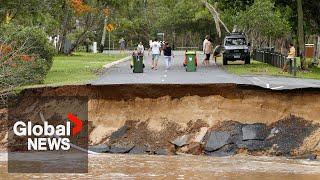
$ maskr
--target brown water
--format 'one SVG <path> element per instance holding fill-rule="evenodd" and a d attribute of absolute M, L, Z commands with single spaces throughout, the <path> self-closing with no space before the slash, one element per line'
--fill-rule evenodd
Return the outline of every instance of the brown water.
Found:
<path fill-rule="evenodd" d="M 189 156 L 185 155 L 177 156 L 153 156 L 113 155 L 109 154 L 103 155 L 89 155 L 89 174 L 8 174 L 7 169 L 6 154 L 0 154 L 0 179 L 41 179 L 45 178 L 54 179 L 191 179 L 255 179 L 290 179 L 305 180 L 320 179 L 320 161 L 296 160 L 282 158 L 264 157 L 240 156 L 219 158 L 202 156 Z"/>

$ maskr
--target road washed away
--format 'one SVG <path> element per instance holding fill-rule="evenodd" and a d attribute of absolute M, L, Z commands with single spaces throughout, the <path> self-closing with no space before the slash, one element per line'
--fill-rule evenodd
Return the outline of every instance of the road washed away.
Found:
<path fill-rule="evenodd" d="M 51 87 L 25 90 L 18 96 L 20 109 L 28 109 L 28 111 L 20 112 L 23 116 L 33 116 L 31 108 L 35 104 L 40 103 L 39 97 L 57 97 L 82 96 L 88 97 L 88 116 L 90 123 L 89 135 L 90 151 L 100 153 L 125 154 L 166 155 L 186 154 L 210 156 L 230 156 L 240 154 L 259 156 L 284 156 L 289 158 L 308 159 L 315 160 L 320 154 L 320 118 L 318 113 L 320 109 L 320 92 L 316 89 L 307 89 L 276 91 L 269 90 L 252 86 L 243 86 L 231 84 L 215 84 L 213 85 L 140 85 L 76 86 Z M 54 112 L 59 106 L 44 106 L 47 111 Z M 3 147 L 6 143 L 5 130 L 1 133 Z M 44 114 L 49 119 L 53 118 L 55 114 Z"/>

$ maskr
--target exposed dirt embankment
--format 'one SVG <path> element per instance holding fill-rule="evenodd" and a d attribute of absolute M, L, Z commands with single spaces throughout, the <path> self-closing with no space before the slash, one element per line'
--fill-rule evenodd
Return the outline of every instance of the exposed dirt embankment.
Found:
<path fill-rule="evenodd" d="M 289 131 L 301 138 L 294 146 L 290 146 L 289 150 L 282 154 L 299 154 L 309 152 L 315 153 L 319 148 L 320 135 L 319 131 L 320 115 L 320 91 L 316 89 L 310 89 L 287 91 L 274 91 L 248 86 L 240 86 L 229 84 L 222 84 L 218 85 L 125 85 L 103 86 L 68 86 L 53 88 L 30 89 L 23 91 L 17 100 L 22 108 L 32 105 L 33 101 L 32 96 L 89 96 L 88 111 L 90 120 L 94 126 L 90 134 L 90 140 L 92 144 L 106 144 L 120 148 L 124 146 L 134 148 L 144 152 L 155 152 L 158 148 L 174 152 L 178 151 L 195 153 L 192 149 L 196 149 L 197 154 L 205 153 L 212 154 L 223 148 L 231 152 L 235 149 L 247 150 L 249 146 L 260 144 L 259 153 L 263 150 L 270 152 L 280 146 L 267 138 L 274 138 L 280 132 Z M 224 122 L 237 122 L 231 134 L 225 130 L 217 129 L 217 127 L 228 127 Z M 224 143 L 211 145 L 206 149 L 207 144 L 211 142 L 212 138 L 225 139 Z M 253 134 L 264 130 L 265 134 L 257 139 Z M 251 138 L 243 140 L 243 132 L 251 134 Z M 245 126 L 260 123 L 254 130 L 250 130 L 251 126 Z M 181 146 L 173 145 L 177 137 L 179 141 Z M 289 126 L 291 119 L 294 123 Z M 283 121 L 286 125 L 280 126 Z"/>

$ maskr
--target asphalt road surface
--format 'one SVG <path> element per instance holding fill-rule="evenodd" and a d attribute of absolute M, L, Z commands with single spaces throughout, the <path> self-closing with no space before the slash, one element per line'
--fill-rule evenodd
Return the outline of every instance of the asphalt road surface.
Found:
<path fill-rule="evenodd" d="M 183 66 L 184 52 L 175 52 L 175 55 L 172 66 L 170 70 L 166 70 L 163 56 L 160 57 L 158 70 L 151 70 L 151 56 L 145 56 L 144 62 L 146 66 L 143 73 L 133 73 L 130 67 L 130 61 L 123 62 L 109 68 L 106 71 L 100 78 L 92 83 L 92 85 L 98 85 L 141 84 L 221 84 L 229 83 L 243 85 L 253 85 L 274 90 L 309 88 L 320 88 L 320 80 L 275 77 L 265 76 L 240 76 L 227 73 L 221 68 L 211 63 L 210 67 L 205 67 L 201 64 L 204 57 L 201 53 L 198 53 L 199 65 L 196 72 L 187 72 Z"/>

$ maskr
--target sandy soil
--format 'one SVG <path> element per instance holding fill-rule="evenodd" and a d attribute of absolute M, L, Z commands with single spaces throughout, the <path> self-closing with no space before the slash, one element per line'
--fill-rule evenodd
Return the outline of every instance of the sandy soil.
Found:
<path fill-rule="evenodd" d="M 136 143 L 143 144 L 153 142 L 150 146 L 159 147 L 168 144 L 168 140 L 176 137 L 184 133 L 196 133 L 203 127 L 215 127 L 220 123 L 232 120 L 241 123 L 262 123 L 266 124 L 270 127 L 281 124 L 282 120 L 292 115 L 303 118 L 304 121 L 296 121 L 304 123 L 308 122 L 305 126 L 312 126 L 308 123 L 315 124 L 320 123 L 320 91 L 311 89 L 287 91 L 272 91 L 250 86 L 241 86 L 226 84 L 218 85 L 126 85 L 104 86 L 70 86 L 51 88 L 30 89 L 22 92 L 17 100 L 21 108 L 26 110 L 31 113 L 33 105 L 37 101 L 30 97 L 44 96 L 83 96 L 89 98 L 88 107 L 89 114 L 88 118 L 92 123 L 94 128 L 90 132 L 90 143 L 95 144 L 104 143 L 108 141 L 111 134 L 124 125 L 131 127 L 125 137 Z M 315 129 L 303 139 L 296 153 L 319 149 L 320 133 L 318 129 Z M 50 111 L 58 107 L 48 104 L 44 108 L 51 108 Z M 2 128 L 0 137 L 5 140 L 5 134 Z M 302 127 L 303 123 L 298 125 Z M 76 107 L 70 106 L 71 109 Z"/>

